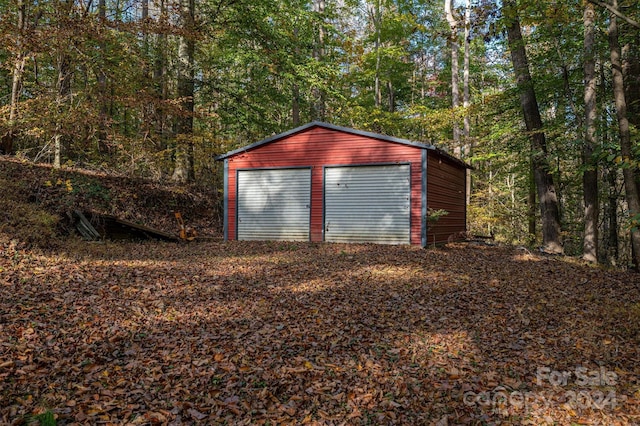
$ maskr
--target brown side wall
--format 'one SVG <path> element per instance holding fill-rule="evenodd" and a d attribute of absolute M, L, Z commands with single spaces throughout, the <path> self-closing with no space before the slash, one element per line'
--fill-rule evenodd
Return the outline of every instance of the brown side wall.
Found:
<path fill-rule="evenodd" d="M 441 157 L 432 151 L 428 151 L 427 164 L 427 208 L 447 210 L 449 214 L 443 217 L 432 227 L 428 230 L 427 245 L 447 242 L 449 238 L 460 239 L 460 233 L 466 231 L 466 171 L 445 158 Z"/>

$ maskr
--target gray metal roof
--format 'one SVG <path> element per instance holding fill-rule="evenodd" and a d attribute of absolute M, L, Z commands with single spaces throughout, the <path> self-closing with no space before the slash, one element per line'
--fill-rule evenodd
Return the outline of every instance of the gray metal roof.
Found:
<path fill-rule="evenodd" d="M 314 127 L 320 127 L 341 132 L 367 137 L 383 141 L 411 146 L 422 149 L 434 150 L 444 157 L 449 159 L 461 166 L 467 168 L 473 168 L 470 165 L 440 149 L 430 144 L 422 143 L 400 138 L 388 136 L 371 132 L 363 131 L 322 122 L 314 121 L 309 123 L 279 134 L 275 135 L 215 157 L 215 160 L 219 161 L 247 151 L 301 132 Z"/>

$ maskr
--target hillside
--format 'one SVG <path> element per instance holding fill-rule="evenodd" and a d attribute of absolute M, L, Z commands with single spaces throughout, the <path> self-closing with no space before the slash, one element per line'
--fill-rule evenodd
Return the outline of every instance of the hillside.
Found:
<path fill-rule="evenodd" d="M 73 214 L 75 210 L 110 215 L 171 234 L 177 235 L 179 229 L 174 214 L 180 211 L 187 225 L 195 229 L 200 237 L 215 238 L 221 235 L 221 221 L 219 209 L 219 198 L 215 190 L 207 188 L 163 185 L 150 181 L 72 168 L 54 169 L 50 166 L 33 164 L 6 157 L 0 157 L 0 186 L 3 190 L 3 196 L 0 200 L 0 238 L 5 241 L 14 240 L 27 245 L 44 248 L 56 246 L 64 239 L 76 234 Z"/>

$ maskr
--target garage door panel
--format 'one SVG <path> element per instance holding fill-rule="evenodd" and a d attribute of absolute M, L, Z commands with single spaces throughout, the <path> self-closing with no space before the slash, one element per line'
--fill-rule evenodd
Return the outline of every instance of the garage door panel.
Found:
<path fill-rule="evenodd" d="M 410 165 L 386 165 L 380 166 L 333 167 L 325 168 L 325 240 L 335 242 L 370 242 L 394 244 L 409 243 L 410 227 Z"/>
<path fill-rule="evenodd" d="M 273 170 L 242 170 L 238 172 L 238 240 L 296 240 L 305 241 L 309 240 L 310 214 L 310 196 L 311 174 L 310 169 L 277 169 Z"/>

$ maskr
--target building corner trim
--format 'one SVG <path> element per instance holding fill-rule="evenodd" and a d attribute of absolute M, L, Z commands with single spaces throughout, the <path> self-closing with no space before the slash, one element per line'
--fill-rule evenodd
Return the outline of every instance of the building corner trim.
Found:
<path fill-rule="evenodd" d="M 422 150 L 421 157 L 421 224 L 421 245 L 423 248 L 427 246 L 427 210 L 428 206 L 427 201 L 427 160 L 428 150 Z"/>
<path fill-rule="evenodd" d="M 224 241 L 228 241 L 229 234 L 228 223 L 229 223 L 228 214 L 229 214 L 228 207 L 229 199 L 228 201 L 229 194 L 229 190 L 228 186 L 229 182 L 229 175 L 228 177 L 229 169 L 229 160 L 224 158 L 224 165 L 223 184 L 224 188 L 223 203 L 223 227 Z"/>

